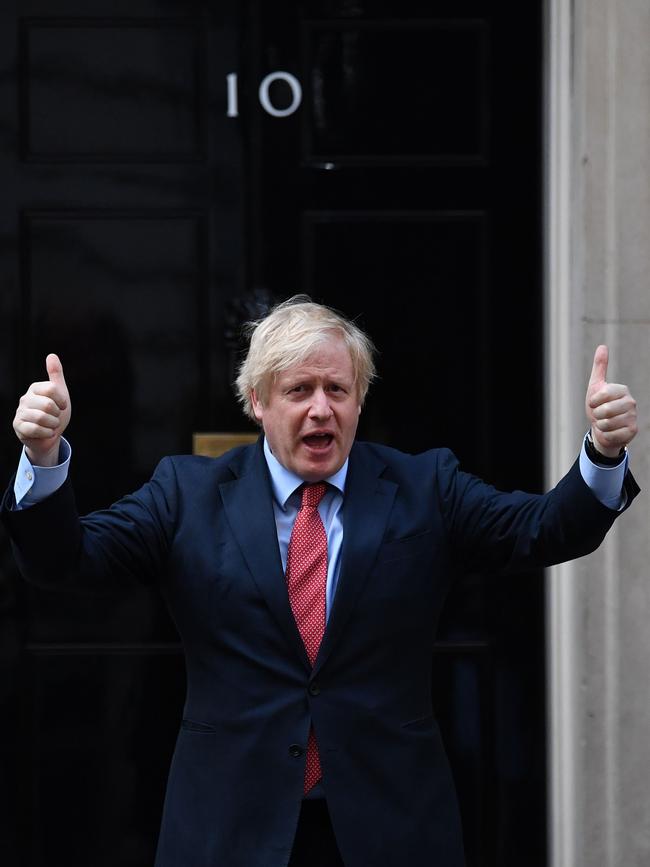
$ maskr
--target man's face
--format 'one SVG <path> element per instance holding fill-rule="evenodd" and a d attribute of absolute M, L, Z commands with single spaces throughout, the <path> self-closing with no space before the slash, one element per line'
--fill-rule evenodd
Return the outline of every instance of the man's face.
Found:
<path fill-rule="evenodd" d="M 339 469 L 348 457 L 356 432 L 360 410 L 352 363 L 349 351 L 341 338 L 334 337 L 324 343 L 304 362 L 282 372 L 272 381 L 264 405 L 253 390 L 252 402 L 255 415 L 262 425 L 272 452 L 281 464 L 306 481 L 313 482 L 329 477 Z"/>

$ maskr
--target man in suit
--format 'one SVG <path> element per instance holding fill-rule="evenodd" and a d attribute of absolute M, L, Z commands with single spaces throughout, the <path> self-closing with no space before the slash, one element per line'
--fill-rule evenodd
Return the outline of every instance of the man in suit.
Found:
<path fill-rule="evenodd" d="M 637 431 L 635 404 L 626 386 L 607 382 L 607 348 L 597 348 L 585 403 L 590 429 L 578 462 L 547 495 L 501 492 L 461 470 L 451 451 L 440 448 L 415 456 L 355 440 L 359 414 L 374 372 L 371 341 L 354 324 L 329 308 L 298 295 L 252 326 L 250 348 L 236 382 L 245 411 L 263 428 L 259 442 L 214 459 L 185 456 L 163 459 L 148 484 L 108 509 L 78 519 L 66 467 L 70 449 L 61 437 L 70 418 L 70 399 L 58 357 L 47 356 L 48 381 L 31 385 L 17 409 L 14 428 L 25 448 L 13 490 L 6 495 L 2 510 L 24 576 L 47 585 L 96 585 L 137 580 L 160 586 L 185 646 L 188 679 L 187 700 L 169 778 L 156 866 L 174 867 L 462 867 L 462 837 L 452 780 L 432 709 L 431 666 L 436 623 L 451 582 L 462 569 L 502 571 L 541 567 L 591 552 L 639 491 L 627 468 L 626 447 Z"/>

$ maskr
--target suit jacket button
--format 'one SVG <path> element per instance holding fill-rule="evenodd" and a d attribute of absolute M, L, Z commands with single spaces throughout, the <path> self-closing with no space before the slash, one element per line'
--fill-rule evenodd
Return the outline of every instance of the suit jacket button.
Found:
<path fill-rule="evenodd" d="M 310 695 L 315 696 L 320 695 L 321 689 L 318 683 L 315 681 L 310 683 L 308 689 Z"/>
<path fill-rule="evenodd" d="M 303 747 L 298 744 L 291 744 L 289 748 L 289 755 L 294 758 L 298 758 L 302 756 L 304 752 Z"/>

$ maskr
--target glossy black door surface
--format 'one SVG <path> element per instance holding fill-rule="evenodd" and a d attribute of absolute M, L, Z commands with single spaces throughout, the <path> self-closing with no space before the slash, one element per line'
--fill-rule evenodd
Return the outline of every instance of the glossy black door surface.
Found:
<path fill-rule="evenodd" d="M 231 386 L 241 345 L 241 323 L 299 290 L 357 317 L 379 345 L 379 375 L 362 416 L 360 435 L 412 451 L 445 444 L 472 470 L 501 486 L 539 489 L 542 477 L 540 178 L 541 3 L 487 0 L 426 3 L 413 0 L 334 0 L 212 3 L 190 0 L 26 0 L 0 8 L 0 216 L 2 472 L 8 481 L 20 453 L 10 426 L 18 396 L 43 371 L 46 352 L 61 354 L 72 395 L 73 478 L 82 511 L 106 505 L 146 480 L 163 454 L 191 451 L 194 431 L 253 431 L 241 416 Z M 157 595 L 142 587 L 102 597 L 51 593 L 25 584 L 17 574 L 5 536 L 0 537 L 1 855 L 2 867 L 146 867 L 152 865 L 166 775 L 183 701 L 185 669 L 174 626 Z M 542 575 L 501 578 L 473 574 L 455 589 L 446 610 L 435 658 L 434 699 L 457 778 L 470 867 L 536 867 L 545 864 L 544 676 Z"/>

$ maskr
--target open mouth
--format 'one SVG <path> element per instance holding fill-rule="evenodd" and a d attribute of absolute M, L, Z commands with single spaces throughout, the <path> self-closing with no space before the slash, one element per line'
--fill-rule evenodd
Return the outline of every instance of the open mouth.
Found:
<path fill-rule="evenodd" d="M 333 435 L 328 433 L 317 433 L 315 434 L 311 434 L 303 437 L 303 441 L 305 445 L 312 449 L 323 450 L 329 446 L 333 440 Z"/>

